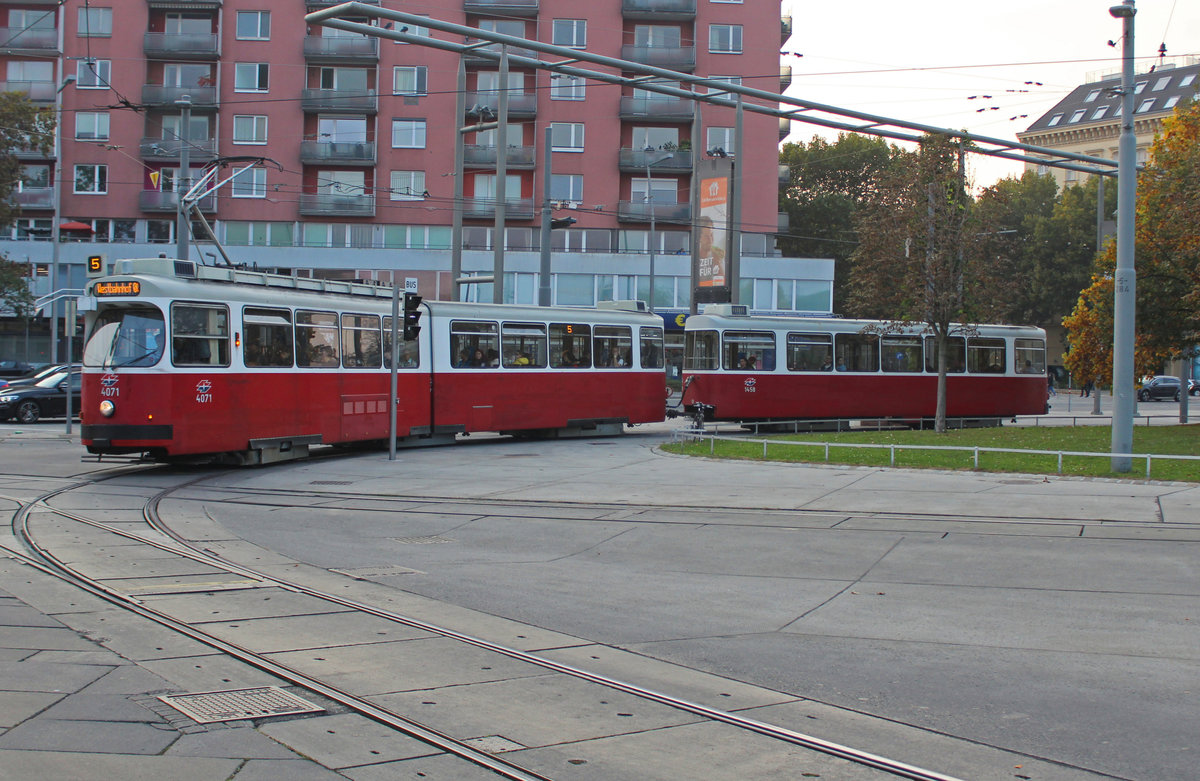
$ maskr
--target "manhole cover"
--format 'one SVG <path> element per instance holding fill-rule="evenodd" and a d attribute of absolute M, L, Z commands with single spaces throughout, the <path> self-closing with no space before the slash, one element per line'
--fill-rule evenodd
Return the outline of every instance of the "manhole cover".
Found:
<path fill-rule="evenodd" d="M 178 710 L 199 723 L 208 723 L 274 716 L 320 712 L 324 709 L 277 687 L 264 687 L 260 688 L 160 696 L 159 700 Z"/>
<path fill-rule="evenodd" d="M 441 544 L 455 542 L 452 539 L 439 536 L 415 536 L 413 537 L 392 538 L 392 540 L 398 543 L 403 544 L 421 545 L 428 544 Z"/>

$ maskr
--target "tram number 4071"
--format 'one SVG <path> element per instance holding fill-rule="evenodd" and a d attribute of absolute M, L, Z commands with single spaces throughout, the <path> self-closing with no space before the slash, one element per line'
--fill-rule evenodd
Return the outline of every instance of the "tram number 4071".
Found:
<path fill-rule="evenodd" d="M 209 380 L 205 379 L 198 382 L 196 386 L 196 401 L 199 403 L 208 403 L 212 401 L 213 397 L 211 392 L 212 384 Z"/>

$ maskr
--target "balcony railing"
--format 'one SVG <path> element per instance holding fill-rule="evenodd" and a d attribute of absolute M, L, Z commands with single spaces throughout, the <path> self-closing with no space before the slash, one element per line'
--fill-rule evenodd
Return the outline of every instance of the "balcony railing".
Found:
<path fill-rule="evenodd" d="M 627 19 L 672 21 L 693 19 L 697 12 L 697 5 L 696 0 L 622 0 L 622 16 Z"/>
<path fill-rule="evenodd" d="M 464 145 L 464 165 L 470 167 L 496 168 L 499 157 L 497 147 L 492 145 L 472 145 Z M 505 156 L 507 168 L 531 169 L 534 167 L 535 148 L 531 146 L 519 146 L 509 145 Z"/>
<path fill-rule="evenodd" d="M 9 80 L 11 81 L 0 81 L 0 92 L 17 92 L 25 95 L 32 101 L 42 103 L 54 103 L 56 95 L 56 85 L 54 81 Z"/>
<path fill-rule="evenodd" d="M 496 198 L 464 198 L 463 214 L 464 218 L 473 219 L 489 219 L 495 217 L 497 202 Z M 505 211 L 506 219 L 523 220 L 532 219 L 535 213 L 533 199 L 515 198 L 505 198 L 506 207 Z"/>
<path fill-rule="evenodd" d="M 13 193 L 13 200 L 23 209 L 52 209 L 54 205 L 54 189 L 50 187 L 24 187 L 19 191 Z"/>
<path fill-rule="evenodd" d="M 623 45 L 621 58 L 631 61 L 653 66 L 678 70 L 689 71 L 695 69 L 696 59 L 695 46 L 651 46 Z"/>
<path fill-rule="evenodd" d="M 508 91 L 508 110 L 510 118 L 519 117 L 528 118 L 536 115 L 537 107 L 537 94 Z M 478 115 L 480 109 L 487 109 L 498 114 L 499 106 L 499 92 L 489 90 L 478 92 L 468 92 L 466 96 L 466 104 L 469 115 Z"/>
<path fill-rule="evenodd" d="M 176 212 L 178 208 L 178 193 L 174 192 L 154 190 L 144 190 L 139 193 L 139 210 L 146 212 Z M 200 200 L 199 204 L 202 211 L 212 212 L 216 210 L 216 195 L 209 195 Z"/>
<path fill-rule="evenodd" d="M 57 49 L 58 33 L 55 28 L 40 28 L 0 27 L 0 50 L 7 51 L 15 50 L 52 51 Z"/>
<path fill-rule="evenodd" d="M 790 134 L 791 130 L 791 120 L 786 117 L 779 117 L 779 139 L 782 140 Z"/>
<path fill-rule="evenodd" d="M 479 44 L 488 44 L 476 50 L 466 52 L 465 56 L 469 62 L 477 63 L 481 61 L 492 63 L 499 62 L 495 59 L 473 55 L 473 52 L 482 50 L 491 51 L 499 54 L 502 45 L 498 43 L 489 43 L 481 39 L 471 37 L 467 37 L 465 41 L 468 45 Z M 508 46 L 508 55 L 536 58 L 539 54 L 533 50 L 514 46 Z"/>
<path fill-rule="evenodd" d="M 789 184 L 791 180 L 791 170 L 789 165 L 778 165 L 778 181 L 779 185 L 784 186 Z"/>
<path fill-rule="evenodd" d="M 371 217 L 375 216 L 375 199 L 373 195 L 369 194 L 301 193 L 299 209 L 301 215 L 314 216 Z"/>
<path fill-rule="evenodd" d="M 301 145 L 300 156 L 302 162 L 311 164 L 324 163 L 336 163 L 352 165 L 373 165 L 376 161 L 376 146 L 374 142 L 331 142 L 303 141 Z"/>
<path fill-rule="evenodd" d="M 161 106 L 174 107 L 176 101 L 186 96 L 190 98 L 192 109 L 216 108 L 218 104 L 218 94 L 215 86 L 200 86 L 182 87 L 147 84 L 142 87 L 142 103 L 154 106 Z"/>
<path fill-rule="evenodd" d="M 343 61 L 347 62 L 366 61 L 377 61 L 379 57 L 379 38 L 363 36 L 321 36 L 309 35 L 304 38 L 303 52 L 306 59 L 322 61 Z"/>
<path fill-rule="evenodd" d="M 304 89 L 301 96 L 301 107 L 304 112 L 335 112 L 360 114 L 364 113 L 377 114 L 378 100 L 375 90 Z"/>
<path fill-rule="evenodd" d="M 638 201 L 618 201 L 618 222 L 649 222 L 652 212 L 656 222 L 677 223 L 689 223 L 691 216 L 690 203 L 678 203 L 672 204 Z"/>
<path fill-rule="evenodd" d="M 793 20 L 791 15 L 786 15 L 781 17 L 781 45 L 789 39 L 793 32 Z"/>
<path fill-rule="evenodd" d="M 648 160 L 652 174 L 657 172 L 668 173 L 690 173 L 692 168 L 692 153 L 690 149 L 680 150 L 654 150 L 648 151 L 637 149 L 624 148 L 619 150 L 619 169 L 626 172 L 644 172 Z"/>
<path fill-rule="evenodd" d="M 159 9 L 176 11 L 182 9 L 191 10 L 213 10 L 220 9 L 223 3 L 222 0 L 148 0 L 147 5 L 149 9 Z"/>
<path fill-rule="evenodd" d="M 217 59 L 220 55 L 220 40 L 217 34 L 151 33 L 144 33 L 143 51 L 147 58 L 192 59 Z"/>
<path fill-rule="evenodd" d="M 141 140 L 139 148 L 141 158 L 149 160 L 179 160 L 181 153 L 184 142 L 178 139 L 167 139 L 148 137 Z M 217 155 L 217 143 L 215 139 L 197 139 L 187 141 L 190 163 L 212 161 Z"/>
<path fill-rule="evenodd" d="M 538 14 L 539 6 L 538 0 L 464 0 L 463 9 L 465 13 L 476 14 L 512 16 L 533 17 Z"/>
<path fill-rule="evenodd" d="M 667 96 L 655 97 L 643 97 L 623 96 L 620 101 L 619 115 L 623 119 L 635 119 L 652 118 L 656 121 L 671 121 L 686 122 L 693 120 L 694 108 L 692 102 L 681 98 Z"/>
<path fill-rule="evenodd" d="M 792 83 L 792 67 L 788 65 L 780 65 L 780 87 L 781 91 L 786 90 Z"/>

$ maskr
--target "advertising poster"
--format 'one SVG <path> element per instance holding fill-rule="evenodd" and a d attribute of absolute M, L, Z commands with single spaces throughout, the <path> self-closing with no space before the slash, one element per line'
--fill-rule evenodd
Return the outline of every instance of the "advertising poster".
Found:
<path fill-rule="evenodd" d="M 700 213 L 697 219 L 697 237 L 696 260 L 698 264 L 698 286 L 707 288 L 723 287 L 727 284 L 726 267 L 729 207 L 729 177 L 719 175 L 702 178 L 700 185 Z"/>

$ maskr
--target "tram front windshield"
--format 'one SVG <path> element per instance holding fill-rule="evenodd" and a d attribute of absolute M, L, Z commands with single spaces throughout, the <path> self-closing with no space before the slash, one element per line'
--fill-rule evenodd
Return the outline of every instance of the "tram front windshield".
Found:
<path fill-rule="evenodd" d="M 105 368 L 142 367 L 156 365 L 162 357 L 165 343 L 165 325 L 163 313 L 158 308 L 142 306 L 126 308 L 112 308 L 100 313 L 96 320 L 84 350 L 83 360 L 84 366 Z"/>

